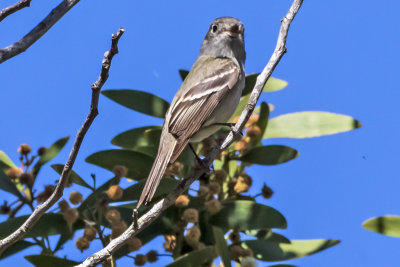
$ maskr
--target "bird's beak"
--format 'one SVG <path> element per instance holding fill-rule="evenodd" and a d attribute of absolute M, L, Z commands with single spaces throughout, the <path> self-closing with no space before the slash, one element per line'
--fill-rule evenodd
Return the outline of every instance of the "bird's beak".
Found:
<path fill-rule="evenodd" d="M 230 26 L 225 29 L 227 30 L 225 30 L 230 37 L 238 37 L 239 33 L 240 33 L 240 29 L 238 25 L 234 24 L 235 25 L 230 25 Z"/>

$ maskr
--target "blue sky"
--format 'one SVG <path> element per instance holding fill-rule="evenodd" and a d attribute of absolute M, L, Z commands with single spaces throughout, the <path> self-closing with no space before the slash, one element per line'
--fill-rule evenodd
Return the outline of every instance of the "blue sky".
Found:
<path fill-rule="evenodd" d="M 300 152 L 300 157 L 288 163 L 271 167 L 254 166 L 249 170 L 255 181 L 253 189 L 266 182 L 275 190 L 275 195 L 265 203 L 282 212 L 288 220 L 288 229 L 279 232 L 292 239 L 334 238 L 343 241 L 340 245 L 318 254 L 290 262 L 300 266 L 397 266 L 399 240 L 375 234 L 362 228 L 361 223 L 370 217 L 387 214 L 400 214 L 400 180 L 398 176 L 398 159 L 399 105 L 398 64 L 400 57 L 398 50 L 400 39 L 398 19 L 399 2 L 392 0 L 344 1 L 323 1 L 309 0 L 304 3 L 290 30 L 287 44 L 288 50 L 272 76 L 289 81 L 289 86 L 281 91 L 263 95 L 262 99 L 276 106 L 273 116 L 291 112 L 309 110 L 327 111 L 350 115 L 362 122 L 363 128 L 348 133 L 312 139 L 295 140 L 283 139 L 268 140 L 264 144 L 282 144 L 292 146 Z M 0 124 L 0 150 L 4 150 L 16 161 L 18 157 L 16 150 L 21 143 L 27 143 L 36 148 L 47 145 L 64 136 L 74 136 L 86 116 L 90 101 L 90 86 L 97 78 L 103 53 L 109 48 L 110 36 L 120 27 L 126 27 L 126 32 L 119 44 L 120 52 L 114 59 L 105 89 L 129 88 L 149 91 L 170 101 L 181 83 L 177 70 L 190 68 L 198 54 L 201 42 L 212 19 L 222 16 L 233 16 L 242 20 L 246 28 L 247 73 L 261 72 L 274 48 L 281 19 L 286 13 L 292 1 L 127 1 L 90 0 L 79 3 L 42 38 L 24 53 L 0 65 Z M 110 173 L 84 162 L 85 157 L 97 151 L 112 148 L 110 140 L 120 132 L 139 126 L 161 124 L 162 120 L 134 112 L 116 104 L 102 96 L 99 105 L 100 113 L 86 137 L 74 168 L 78 173 L 88 179 L 94 171 L 100 179 L 110 179 Z M 33 0 L 30 6 L 0 22 L 0 47 L 4 47 L 16 41 L 47 15 L 55 5 L 53 0 Z M 67 255 L 74 260 L 82 260 L 100 247 L 92 247 L 81 255 L 71 243 L 59 256 Z M 42 184 L 50 184 L 58 178 L 55 172 L 48 168 L 41 173 Z M 5 265 L 12 264 L 29 265 L 19 254 L 0 262 Z M 72 145 L 71 141 L 52 163 L 64 163 Z M 28 249 L 22 255 L 39 253 L 38 249 Z M 7 0 L 1 2 L 1 9 L 15 1 Z M 2 199 L 10 196 L 1 193 Z"/>

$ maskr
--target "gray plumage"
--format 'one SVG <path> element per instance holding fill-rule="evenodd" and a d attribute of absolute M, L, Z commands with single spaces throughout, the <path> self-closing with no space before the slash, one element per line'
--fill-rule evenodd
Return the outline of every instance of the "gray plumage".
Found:
<path fill-rule="evenodd" d="M 151 201 L 168 164 L 175 161 L 189 142 L 198 142 L 216 132 L 222 126 L 216 126 L 211 124 L 227 122 L 237 107 L 244 85 L 245 76 L 244 69 L 245 56 L 244 41 L 244 27 L 240 21 L 231 17 L 222 17 L 213 21 L 202 43 L 199 56 L 174 98 L 166 114 L 157 155 L 138 203 L 137 208 L 144 202 Z"/>

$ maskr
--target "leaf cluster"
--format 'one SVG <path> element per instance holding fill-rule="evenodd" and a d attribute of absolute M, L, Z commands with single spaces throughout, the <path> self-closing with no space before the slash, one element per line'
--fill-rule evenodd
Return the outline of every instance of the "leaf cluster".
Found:
<path fill-rule="evenodd" d="M 283 164 L 300 156 L 296 149 L 280 144 L 264 144 L 276 138 L 309 138 L 349 131 L 360 127 L 360 123 L 349 116 L 319 111 L 303 111 L 271 117 L 275 106 L 262 102 L 246 125 L 245 135 L 234 143 L 215 160 L 212 172 L 199 178 L 199 182 L 178 198 L 175 205 L 165 210 L 157 220 L 119 250 L 110 260 L 114 265 L 117 258 L 132 257 L 137 265 L 156 261 L 158 256 L 169 255 L 174 259 L 170 266 L 210 266 L 216 257 L 220 257 L 224 266 L 231 266 L 233 261 L 239 263 L 255 260 L 268 261 L 282 261 L 307 256 L 338 244 L 339 240 L 290 240 L 275 230 L 287 227 L 286 218 L 277 210 L 261 203 L 261 198 L 269 199 L 274 193 L 265 181 L 263 188 L 252 188 L 253 179 L 265 179 L 265 177 L 251 177 L 247 171 L 253 164 L 269 166 Z M 77 191 L 70 195 L 69 203 L 63 199 L 58 209 L 44 215 L 24 239 L 8 248 L 0 258 L 4 258 L 32 246 L 39 246 L 43 249 L 41 255 L 30 255 L 25 258 L 36 266 L 71 266 L 78 262 L 57 257 L 64 244 L 73 238 L 78 230 L 85 229 L 83 235 L 76 240 L 76 248 L 84 252 L 92 242 L 100 242 L 104 247 L 112 239 L 121 234 L 132 221 L 132 210 L 136 205 L 157 152 L 161 129 L 160 125 L 150 125 L 128 130 L 115 136 L 110 142 L 119 148 L 94 152 L 85 161 L 113 172 L 113 176 L 100 186 L 96 185 L 97 177 L 92 175 L 89 182 L 74 171 L 70 176 L 70 183 L 79 190 L 79 186 L 89 189 L 90 193 L 83 198 Z M 14 195 L 17 199 L 15 203 L 27 204 L 33 209 L 39 203 L 34 184 L 42 167 L 57 155 L 69 138 L 63 138 L 54 143 L 40 156 L 21 155 L 21 168 L 17 166 L 4 152 L 0 151 L 0 189 Z M 130 109 L 155 117 L 163 118 L 170 104 L 164 99 L 144 91 L 128 89 L 102 91 L 104 96 Z M 185 149 L 176 162 L 168 167 L 151 205 L 168 194 L 194 165 L 195 159 L 190 150 Z M 5 202 L 1 209 L 10 217 L 0 224 L 0 238 L 5 237 L 23 223 L 27 216 L 10 216 L 15 204 L 9 205 Z M 197 153 L 203 157 L 225 138 L 230 129 L 222 127 L 217 133 L 195 146 Z M 258 74 L 246 75 L 246 85 L 239 106 L 230 121 L 235 121 L 245 106 Z M 164 236 L 163 248 L 166 254 L 150 251 L 143 255 L 140 247 L 159 236 Z M 12 178 L 6 173 L 17 167 L 21 173 L 30 172 L 34 178 L 32 184 L 22 184 L 18 178 Z M 263 92 L 274 92 L 286 88 L 287 82 L 271 77 L 264 88 Z M 49 235 L 58 235 L 58 241 L 52 247 L 48 239 Z M 52 168 L 60 175 L 63 164 L 52 164 Z M 122 189 L 121 180 L 126 178 L 132 184 Z M 140 207 L 139 214 L 146 212 L 150 207 Z M 183 80 L 188 72 L 181 69 L 180 74 Z M 259 192 L 252 196 L 250 192 Z"/>

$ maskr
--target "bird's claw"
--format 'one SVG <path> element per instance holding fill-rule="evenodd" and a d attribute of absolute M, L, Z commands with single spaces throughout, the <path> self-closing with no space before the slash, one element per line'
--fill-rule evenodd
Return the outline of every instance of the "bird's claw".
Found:
<path fill-rule="evenodd" d="M 242 138 L 244 136 L 243 132 L 236 129 L 235 128 L 236 123 L 214 123 L 213 125 L 227 126 L 230 127 L 231 130 L 235 137 L 240 138 Z"/>
<path fill-rule="evenodd" d="M 244 136 L 243 132 L 235 128 L 235 124 L 232 124 L 231 126 L 231 130 L 234 136 L 239 139 L 240 137 L 240 139 Z"/>

